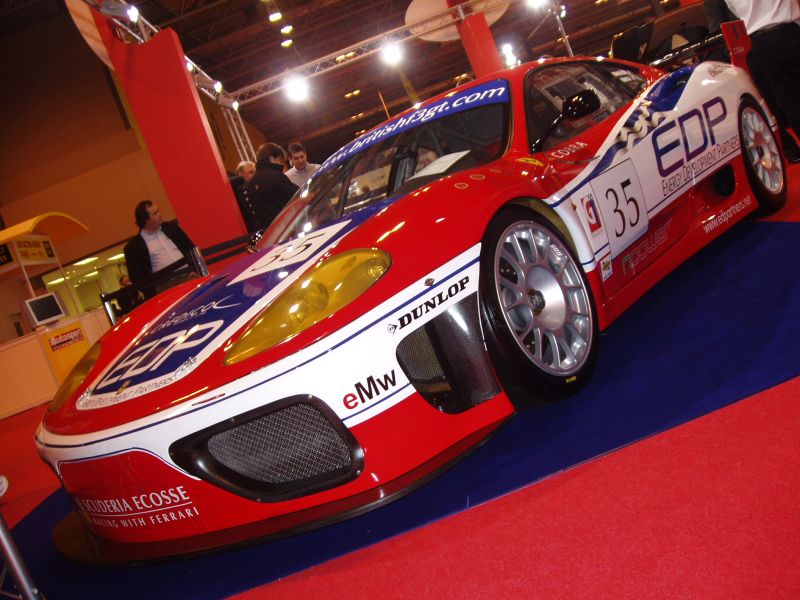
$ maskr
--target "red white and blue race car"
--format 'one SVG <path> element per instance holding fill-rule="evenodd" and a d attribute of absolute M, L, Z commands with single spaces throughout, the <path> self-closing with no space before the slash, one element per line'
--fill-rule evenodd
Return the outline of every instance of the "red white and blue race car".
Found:
<path fill-rule="evenodd" d="M 567 394 L 586 383 L 598 353 L 598 334 L 667 273 L 753 210 L 776 210 L 786 201 L 786 171 L 763 100 L 744 71 L 723 63 L 703 63 L 670 73 L 621 61 L 577 57 L 521 65 L 445 93 L 371 130 L 329 158 L 265 233 L 258 251 L 224 272 L 174 287 L 131 313 L 92 348 L 60 389 L 35 436 L 38 448 L 74 501 L 76 511 L 56 527 L 55 538 L 63 552 L 81 560 L 115 562 L 148 560 L 306 529 L 374 508 L 425 481 L 486 438 L 524 404 Z"/>

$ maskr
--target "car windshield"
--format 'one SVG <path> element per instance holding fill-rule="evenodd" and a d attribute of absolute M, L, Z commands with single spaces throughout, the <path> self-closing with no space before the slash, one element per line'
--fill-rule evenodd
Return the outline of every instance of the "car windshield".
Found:
<path fill-rule="evenodd" d="M 262 247 L 314 231 L 327 222 L 402 195 L 451 173 L 484 164 L 499 157 L 505 149 L 508 137 L 508 83 L 503 79 L 449 94 L 446 98 L 402 117 L 391 120 L 343 148 L 323 163 L 322 168 L 298 192 L 265 233 L 260 243 Z"/>

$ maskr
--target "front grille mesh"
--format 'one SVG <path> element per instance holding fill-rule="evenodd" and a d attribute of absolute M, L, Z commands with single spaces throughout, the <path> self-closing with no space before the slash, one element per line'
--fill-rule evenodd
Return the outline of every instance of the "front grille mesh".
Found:
<path fill-rule="evenodd" d="M 271 484 L 283 484 L 302 480 L 350 468 L 352 464 L 352 457 L 348 446 L 321 412 L 310 404 L 297 403 L 212 436 L 208 441 L 208 450 L 215 459 L 232 470 L 256 481 Z"/>

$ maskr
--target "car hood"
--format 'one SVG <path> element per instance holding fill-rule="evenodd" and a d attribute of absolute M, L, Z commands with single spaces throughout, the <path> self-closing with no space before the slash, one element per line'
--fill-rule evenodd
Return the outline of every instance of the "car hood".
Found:
<path fill-rule="evenodd" d="M 257 315 L 300 275 L 346 235 L 381 208 L 375 207 L 326 224 L 322 228 L 276 246 L 266 248 L 238 262 L 228 271 L 193 289 L 151 322 L 116 356 L 111 359 L 93 379 L 76 403 L 77 410 L 91 410 L 113 405 L 156 391 L 185 377 Z"/>

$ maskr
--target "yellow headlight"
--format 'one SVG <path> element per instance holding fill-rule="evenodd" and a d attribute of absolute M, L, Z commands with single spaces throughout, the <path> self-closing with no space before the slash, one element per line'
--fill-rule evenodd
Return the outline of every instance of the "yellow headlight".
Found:
<path fill-rule="evenodd" d="M 48 408 L 48 412 L 54 412 L 60 408 L 75 392 L 83 382 L 100 355 L 101 347 L 100 342 L 96 342 L 84 355 L 75 366 L 62 383 L 55 395 Z"/>
<path fill-rule="evenodd" d="M 376 249 L 360 249 L 344 252 L 328 259 L 292 284 L 285 292 L 265 309 L 245 332 L 225 353 L 224 364 L 229 365 L 234 364 L 285 341 L 332 314 L 357 298 L 381 277 L 391 265 L 391 259 L 388 254 Z"/>

